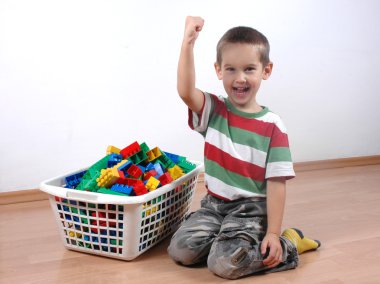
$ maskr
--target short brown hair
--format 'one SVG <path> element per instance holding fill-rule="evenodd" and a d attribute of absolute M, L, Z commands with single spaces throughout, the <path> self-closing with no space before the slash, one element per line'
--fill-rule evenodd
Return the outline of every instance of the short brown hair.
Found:
<path fill-rule="evenodd" d="M 229 43 L 245 43 L 254 45 L 259 47 L 260 56 L 260 60 L 264 67 L 270 62 L 269 56 L 270 48 L 269 43 L 267 39 L 263 34 L 256 30 L 249 27 L 239 26 L 231 29 L 226 32 L 219 41 L 217 45 L 217 63 L 221 66 L 222 58 L 222 51 L 225 46 Z"/>

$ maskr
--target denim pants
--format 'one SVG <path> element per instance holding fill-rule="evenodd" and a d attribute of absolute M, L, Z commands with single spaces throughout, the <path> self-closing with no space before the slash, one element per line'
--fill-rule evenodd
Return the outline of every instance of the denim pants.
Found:
<path fill-rule="evenodd" d="M 266 234 L 267 224 L 266 198 L 258 198 L 242 199 L 234 201 L 224 201 L 210 195 L 206 195 L 201 202 L 201 208 L 190 215 L 172 237 L 168 250 L 170 257 L 174 260 L 184 265 L 191 265 L 207 261 L 209 270 L 223 278 L 231 279 L 235 279 L 258 272 L 273 272 L 282 271 L 294 268 L 298 265 L 298 255 L 296 247 L 286 238 L 280 237 L 280 241 L 283 251 L 283 262 L 274 268 L 269 268 L 261 263 L 266 256 L 261 254 L 260 248 L 261 242 Z"/>

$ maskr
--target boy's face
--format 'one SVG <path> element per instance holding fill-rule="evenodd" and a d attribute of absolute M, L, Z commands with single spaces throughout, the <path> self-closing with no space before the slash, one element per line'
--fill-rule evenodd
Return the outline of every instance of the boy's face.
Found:
<path fill-rule="evenodd" d="M 257 46 L 243 43 L 230 43 L 225 45 L 222 51 L 222 60 L 221 65 L 215 62 L 215 67 L 218 78 L 223 81 L 224 88 L 228 95 L 231 103 L 240 110 L 246 112 L 257 112 L 261 110 L 261 108 L 256 101 L 256 95 L 260 87 L 261 81 L 269 78 L 274 64 L 270 63 L 264 67 L 260 60 L 260 54 Z"/>

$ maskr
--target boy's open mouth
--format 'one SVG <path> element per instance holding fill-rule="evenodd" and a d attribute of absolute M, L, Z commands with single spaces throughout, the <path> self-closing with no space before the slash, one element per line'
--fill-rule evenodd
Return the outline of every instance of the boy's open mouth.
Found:
<path fill-rule="evenodd" d="M 247 94 L 250 88 L 248 87 L 232 87 L 233 92 L 238 96 L 243 96 Z"/>

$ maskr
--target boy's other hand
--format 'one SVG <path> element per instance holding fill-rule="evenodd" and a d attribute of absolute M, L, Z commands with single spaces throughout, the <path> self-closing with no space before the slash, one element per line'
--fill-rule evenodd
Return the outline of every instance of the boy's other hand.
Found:
<path fill-rule="evenodd" d="M 261 251 L 262 255 L 264 255 L 268 252 L 266 251 L 269 250 L 267 257 L 263 260 L 263 264 L 271 268 L 275 267 L 282 262 L 282 247 L 279 238 L 279 236 L 273 233 L 267 233 L 262 242 L 261 247 Z"/>
<path fill-rule="evenodd" d="M 196 17 L 188 16 L 186 19 L 185 29 L 184 40 L 185 41 L 190 44 L 194 44 L 194 43 L 198 36 L 200 31 L 202 30 L 204 24 L 204 20 L 200 17 Z"/>

